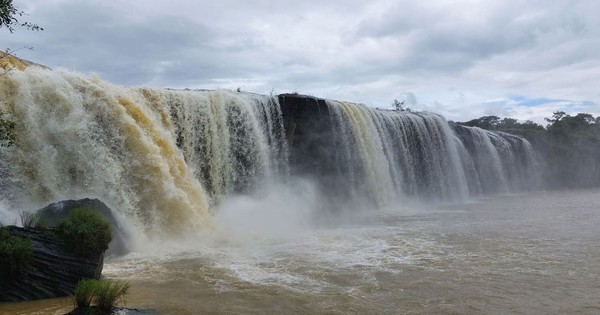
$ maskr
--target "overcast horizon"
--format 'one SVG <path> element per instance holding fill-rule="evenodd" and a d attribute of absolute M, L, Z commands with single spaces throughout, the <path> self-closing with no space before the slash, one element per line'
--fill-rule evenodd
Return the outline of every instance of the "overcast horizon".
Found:
<path fill-rule="evenodd" d="M 496 115 L 541 123 L 557 109 L 572 114 L 584 112 L 600 115 L 600 92 L 593 83 L 600 79 L 600 22 L 596 16 L 600 9 L 600 1 L 429 1 L 421 3 L 382 0 L 370 1 L 345 0 L 317 1 L 169 1 L 79 1 L 71 0 L 17 1 L 13 5 L 30 14 L 19 19 L 41 25 L 45 31 L 35 32 L 18 27 L 12 35 L 7 29 L 0 29 L 3 48 L 14 50 L 24 46 L 33 46 L 34 50 L 20 49 L 16 56 L 55 68 L 60 67 L 87 75 L 96 74 L 113 84 L 165 88 L 238 89 L 262 94 L 291 92 L 366 104 L 375 107 L 390 107 L 394 99 L 403 100 L 412 108 L 440 113 L 450 120 L 464 121 L 486 115 Z"/>

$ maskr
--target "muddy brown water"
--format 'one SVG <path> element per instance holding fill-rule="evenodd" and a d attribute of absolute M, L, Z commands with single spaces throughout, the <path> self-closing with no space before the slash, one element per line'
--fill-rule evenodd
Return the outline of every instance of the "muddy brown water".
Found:
<path fill-rule="evenodd" d="M 499 196 L 458 205 L 407 207 L 368 212 L 336 223 L 318 224 L 289 235 L 243 234 L 236 239 L 202 242 L 174 252 L 140 253 L 105 263 L 104 277 L 130 281 L 132 287 L 126 306 L 153 309 L 163 314 L 499 314 L 600 314 L 600 190 L 557 191 L 518 196 Z M 70 299 L 65 298 L 23 303 L 0 304 L 0 314 L 62 314 L 72 308 Z"/>

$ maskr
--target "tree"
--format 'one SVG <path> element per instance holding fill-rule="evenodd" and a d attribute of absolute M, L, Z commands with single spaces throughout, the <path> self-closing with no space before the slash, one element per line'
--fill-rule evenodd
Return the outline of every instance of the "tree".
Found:
<path fill-rule="evenodd" d="M 392 104 L 393 110 L 400 111 L 404 111 L 411 112 L 411 110 L 409 107 L 405 107 L 404 105 L 405 103 L 404 99 L 403 101 L 399 101 L 396 99 L 394 99 Z"/>
<path fill-rule="evenodd" d="M 592 114 L 586 113 L 579 113 L 574 117 L 580 124 L 584 124 L 585 125 L 595 123 L 595 119 Z"/>
<path fill-rule="evenodd" d="M 15 27 L 18 26 L 24 27 L 30 30 L 40 31 L 44 29 L 36 24 L 28 22 L 19 22 L 18 18 L 22 17 L 27 14 L 13 5 L 13 0 L 0 0 L 0 27 L 6 27 L 11 34 L 15 31 Z"/>
<path fill-rule="evenodd" d="M 564 111 L 555 111 L 557 112 L 553 112 L 553 118 L 543 118 L 547 121 L 551 123 L 554 123 L 560 121 L 563 117 L 568 116 Z"/>

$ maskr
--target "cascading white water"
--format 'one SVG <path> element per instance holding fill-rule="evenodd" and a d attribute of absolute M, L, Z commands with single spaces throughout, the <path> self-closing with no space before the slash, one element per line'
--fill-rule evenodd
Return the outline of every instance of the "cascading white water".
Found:
<path fill-rule="evenodd" d="M 454 199 L 462 199 L 468 195 L 467 183 L 461 160 L 465 158 L 460 155 L 461 151 L 457 147 L 460 143 L 453 134 L 446 121 L 439 115 L 428 113 L 400 113 L 393 111 L 374 110 L 363 105 L 329 101 L 328 105 L 332 114 L 332 119 L 338 121 L 339 128 L 337 137 L 341 139 L 341 151 L 345 153 L 341 158 L 341 163 L 354 163 L 349 168 L 354 187 L 359 187 L 374 199 L 378 205 L 385 205 L 399 197 L 409 195 L 419 195 L 425 198 Z M 348 155 L 357 154 L 359 159 L 349 159 Z"/>
<path fill-rule="evenodd" d="M 144 230 L 168 233 L 211 226 L 210 212 L 230 194 L 254 192 L 269 184 L 284 179 L 288 173 L 288 152 L 283 120 L 285 116 L 276 97 L 229 91 L 181 91 L 118 87 L 95 78 L 89 79 L 68 72 L 30 68 L 23 71 L 10 71 L 0 77 L 0 110 L 6 119 L 15 122 L 16 144 L 0 143 L 0 210 L 5 214 L 4 205 L 18 205 L 23 198 L 29 198 L 41 205 L 61 199 L 97 197 L 120 211 Z M 362 105 L 333 101 L 322 101 L 327 110 L 324 126 L 319 127 L 319 135 L 308 135 L 314 130 L 304 130 L 304 142 L 327 136 L 325 158 L 311 160 L 307 169 L 317 169 L 337 174 L 327 183 L 353 196 L 370 200 L 380 207 L 414 196 L 426 200 L 460 200 L 472 195 L 509 192 L 531 186 L 535 173 L 534 157 L 531 145 L 520 137 L 449 124 L 443 117 L 430 113 L 417 113 L 377 110 Z M 321 150 L 310 143 L 307 150 Z M 314 113 L 297 119 L 308 120 Z"/>
<path fill-rule="evenodd" d="M 24 71 L 12 71 L 0 77 L 0 110 L 15 124 L 16 146 L 2 146 L 0 168 L 2 174 L 8 176 L 1 181 L 3 191 L 17 187 L 26 191 L 26 195 L 40 204 L 68 198 L 93 197 L 100 198 L 130 218 L 145 230 L 160 231 L 168 233 L 211 226 L 209 208 L 225 195 L 234 191 L 257 189 L 259 185 L 285 172 L 287 158 L 279 106 L 275 98 L 224 91 L 172 91 L 118 87 L 94 78 L 89 79 L 67 72 L 31 68 Z M 2 193 L 2 199 L 12 199 L 14 194 Z"/>
<path fill-rule="evenodd" d="M 502 132 L 492 132 L 476 127 L 466 127 L 462 126 L 456 128 L 474 162 L 477 175 L 478 191 L 485 194 L 498 193 L 507 193 L 535 188 L 539 185 L 539 178 L 534 151 L 530 143 L 522 138 Z"/>
<path fill-rule="evenodd" d="M 181 148 L 188 164 L 192 166 L 216 203 L 233 192 L 247 192 L 258 189 L 268 183 L 277 180 L 287 173 L 287 149 L 283 132 L 280 107 L 273 97 L 239 93 L 228 91 L 181 91 L 177 92 L 165 92 L 169 108 L 175 123 L 175 131 L 178 144 Z"/>
<path fill-rule="evenodd" d="M 535 159 L 531 145 L 523 138 L 503 133 L 495 133 L 477 128 L 459 127 L 467 130 L 468 136 L 455 133 L 446 120 L 439 115 L 425 112 L 414 113 L 372 109 L 360 104 L 352 104 L 328 100 L 332 129 L 336 139 L 336 163 L 344 165 L 340 170 L 340 182 L 350 183 L 343 189 L 369 196 L 379 206 L 385 205 L 407 196 L 417 196 L 422 199 L 457 200 L 483 193 L 509 193 L 526 187 L 535 188 L 536 175 Z"/>

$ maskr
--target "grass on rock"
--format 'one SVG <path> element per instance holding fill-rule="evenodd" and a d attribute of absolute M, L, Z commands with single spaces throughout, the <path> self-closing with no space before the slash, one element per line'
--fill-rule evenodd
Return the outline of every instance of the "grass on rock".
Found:
<path fill-rule="evenodd" d="M 99 255 L 107 249 L 112 237 L 110 226 L 106 219 L 100 214 L 92 210 L 84 208 L 77 208 L 72 210 L 68 217 L 59 226 L 59 233 L 63 239 L 68 248 L 76 254 L 85 257 L 93 257 Z"/>

